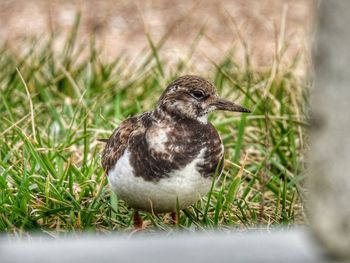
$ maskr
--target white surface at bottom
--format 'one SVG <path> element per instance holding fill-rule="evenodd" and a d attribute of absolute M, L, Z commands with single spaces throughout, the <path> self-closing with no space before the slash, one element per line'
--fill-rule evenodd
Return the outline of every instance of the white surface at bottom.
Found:
<path fill-rule="evenodd" d="M 7 236 L 0 237 L 0 262 L 73 262 L 77 263 L 82 262 L 86 263 L 93 262 L 153 262 L 179 263 L 186 262 L 196 263 L 203 262 L 331 262 L 329 258 L 325 258 L 309 237 L 308 231 L 299 229 L 295 230 L 267 230 L 243 231 L 232 230 L 223 232 L 197 233 L 151 234 L 137 234 L 132 236 L 120 235 L 97 236 L 93 235 L 70 236 L 56 239 L 39 236 L 17 240 Z"/>

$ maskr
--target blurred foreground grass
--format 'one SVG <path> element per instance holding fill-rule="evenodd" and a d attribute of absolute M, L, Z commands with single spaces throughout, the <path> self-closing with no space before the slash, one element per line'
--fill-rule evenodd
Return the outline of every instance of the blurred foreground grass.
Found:
<path fill-rule="evenodd" d="M 100 154 L 104 145 L 98 142 L 97 138 L 107 138 L 122 120 L 131 115 L 151 109 L 164 88 L 176 77 L 197 72 L 191 63 L 191 57 L 201 36 L 194 40 L 186 55 L 175 64 L 161 58 L 159 52 L 167 38 L 166 34 L 157 44 L 148 36 L 149 52 L 140 52 L 133 61 L 121 54 L 112 61 L 104 62 L 93 41 L 84 47 L 76 43 L 77 26 L 72 29 L 61 52 L 54 51 L 55 36 L 46 41 L 23 42 L 22 52 L 13 51 L 6 44 L 0 50 L 0 231 L 21 233 L 31 231 L 56 233 L 70 231 L 90 230 L 104 232 L 114 230 L 130 230 L 132 211 L 110 191 L 100 163 Z M 224 171 L 218 184 L 212 193 L 180 214 L 180 229 L 196 229 L 235 226 L 251 228 L 261 224 L 303 224 L 303 192 L 305 137 L 304 132 L 304 109 L 307 104 L 308 83 L 295 74 L 298 57 L 291 65 L 279 64 L 285 45 L 277 48 L 276 58 L 270 68 L 255 68 L 250 64 L 248 52 L 244 65 L 237 64 L 230 51 L 222 61 L 214 62 L 208 60 L 211 69 L 203 76 L 214 83 L 223 97 L 240 103 L 254 111 L 250 115 L 215 113 L 210 118 L 222 136 L 225 146 L 226 158 Z M 141 214 L 149 223 L 148 230 L 160 229 L 170 230 L 166 215 Z"/>

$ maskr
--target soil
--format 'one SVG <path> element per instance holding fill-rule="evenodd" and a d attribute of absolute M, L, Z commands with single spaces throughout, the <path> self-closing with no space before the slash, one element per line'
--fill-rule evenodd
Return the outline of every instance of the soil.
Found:
<path fill-rule="evenodd" d="M 182 0 L 174 1 L 165 0 L 129 1 L 94 0 L 84 1 L 52 0 L 8 0 L 0 2 L 0 39 L 9 43 L 15 47 L 20 44 L 22 39 L 35 36 L 46 37 L 51 31 L 58 32 L 62 36 L 67 33 L 74 23 L 77 11 L 81 11 L 79 41 L 83 42 L 88 40 L 90 36 L 95 36 L 99 45 L 103 50 L 104 56 L 112 58 L 121 53 L 133 57 L 148 46 L 145 32 L 149 32 L 152 38 L 156 42 L 168 32 L 169 38 L 161 51 L 161 56 L 175 62 L 180 58 L 185 58 L 190 47 L 201 30 L 203 35 L 198 44 L 192 63 L 198 63 L 198 68 L 212 60 L 218 62 L 234 46 L 237 57 L 243 59 L 244 50 L 240 37 L 246 42 L 253 61 L 256 65 L 263 66 L 271 65 L 281 31 L 285 24 L 284 41 L 289 44 L 284 59 L 287 63 L 300 51 L 308 54 L 313 18 L 314 3 L 310 0 L 267 0 L 263 1 L 251 0 L 213 0 L 191 1 Z"/>

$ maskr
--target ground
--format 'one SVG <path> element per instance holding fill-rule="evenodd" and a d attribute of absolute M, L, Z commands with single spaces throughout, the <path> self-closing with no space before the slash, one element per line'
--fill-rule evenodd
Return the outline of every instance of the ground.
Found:
<path fill-rule="evenodd" d="M 15 46 L 23 37 L 34 36 L 46 37 L 49 31 L 62 32 L 67 32 L 74 23 L 76 12 L 80 9 L 82 16 L 79 37 L 82 41 L 86 41 L 93 33 L 99 43 L 106 57 L 113 57 L 122 52 L 133 58 L 141 51 L 148 47 L 145 31 L 150 33 L 152 39 L 157 40 L 169 33 L 169 38 L 161 51 L 162 56 L 170 58 L 174 61 L 183 56 L 201 31 L 203 35 L 198 45 L 194 60 L 202 65 L 206 71 L 209 58 L 216 61 L 226 56 L 228 50 L 234 46 L 237 50 L 236 54 L 243 60 L 243 51 L 239 41 L 238 30 L 248 45 L 253 61 L 259 65 L 268 66 L 272 63 L 276 47 L 276 36 L 282 31 L 284 40 L 288 42 L 289 47 L 284 57 L 287 61 L 294 58 L 297 52 L 309 48 L 309 38 L 313 20 L 313 1 L 297 0 L 270 0 L 266 1 L 242 0 L 216 0 L 188 1 L 184 0 L 174 1 L 163 0 L 147 1 L 103 1 L 93 0 L 89 1 L 45 0 L 14 0 L 0 2 L 0 39 L 9 39 Z"/>

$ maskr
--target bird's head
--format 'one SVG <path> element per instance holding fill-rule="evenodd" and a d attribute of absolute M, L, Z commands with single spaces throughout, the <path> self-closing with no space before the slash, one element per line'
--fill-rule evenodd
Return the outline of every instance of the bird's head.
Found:
<path fill-rule="evenodd" d="M 169 85 L 163 93 L 158 102 L 157 108 L 169 115 L 181 118 L 188 118 L 197 120 L 206 123 L 207 121 L 207 115 L 214 110 L 221 110 L 237 112 L 251 112 L 250 110 L 234 103 L 223 99 L 219 97 L 214 86 L 206 80 L 200 77 L 191 75 L 187 75 L 178 78 Z"/>

